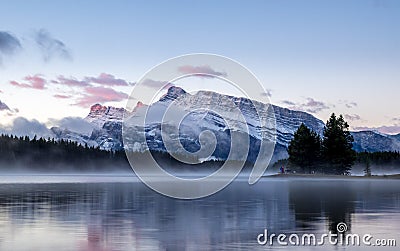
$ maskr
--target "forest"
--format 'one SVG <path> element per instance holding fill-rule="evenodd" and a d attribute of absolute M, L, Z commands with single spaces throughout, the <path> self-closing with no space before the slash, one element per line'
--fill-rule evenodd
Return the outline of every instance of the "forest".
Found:
<path fill-rule="evenodd" d="M 127 172 L 132 173 L 132 169 L 128 161 L 124 150 L 114 151 L 110 151 L 87 145 L 82 145 L 72 141 L 39 138 L 35 137 L 31 139 L 27 136 L 23 137 L 2 134 L 0 137 L 0 172 L 6 173 L 7 172 L 27 172 L 58 173 L 75 172 L 84 173 L 107 172 Z M 178 161 L 167 153 L 151 151 L 151 154 L 161 167 L 171 172 L 190 171 L 205 171 L 209 173 L 217 170 L 224 162 L 212 161 L 206 162 L 196 165 L 185 164 Z M 133 154 L 135 160 L 139 162 L 144 155 L 138 151 Z"/>
<path fill-rule="evenodd" d="M 107 151 L 91 146 L 83 145 L 70 141 L 39 138 L 35 137 L 31 139 L 27 136 L 23 137 L 12 136 L 4 134 L 0 136 L 0 170 L 8 172 L 21 171 L 44 171 L 49 172 L 72 171 L 86 172 L 99 171 L 131 171 L 127 161 L 126 156 L 124 151 Z"/>

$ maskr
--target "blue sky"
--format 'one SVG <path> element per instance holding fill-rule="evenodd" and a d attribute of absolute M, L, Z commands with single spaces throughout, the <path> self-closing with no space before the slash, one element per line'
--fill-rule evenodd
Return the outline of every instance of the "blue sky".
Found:
<path fill-rule="evenodd" d="M 400 132 L 400 118 L 398 94 L 400 90 L 400 1 L 379 0 L 307 1 L 282 1 L 41 1 L 1 1 L 0 32 L 6 32 L 19 40 L 20 48 L 9 54 L 0 51 L 0 100 L 8 105 L 13 112 L 8 111 L 4 121 L 20 116 L 45 122 L 50 118 L 60 118 L 64 116 L 85 116 L 90 103 L 109 89 L 114 91 L 109 99 L 99 98 L 98 102 L 110 105 L 125 106 L 124 94 L 130 93 L 133 83 L 152 67 L 169 58 L 189 53 L 202 52 L 219 54 L 237 60 L 251 70 L 271 92 L 272 103 L 291 108 L 310 112 L 325 121 L 331 112 L 345 114 L 353 128 L 364 127 L 377 128 L 384 132 Z M 59 80 L 61 76 L 83 82 L 97 81 L 91 89 L 50 83 Z M 29 88 L 35 76 L 45 80 L 44 88 Z M 39 33 L 45 36 L 45 42 L 53 47 L 42 49 L 37 40 Z M 104 85 L 104 81 L 117 79 L 125 81 L 128 85 Z"/>

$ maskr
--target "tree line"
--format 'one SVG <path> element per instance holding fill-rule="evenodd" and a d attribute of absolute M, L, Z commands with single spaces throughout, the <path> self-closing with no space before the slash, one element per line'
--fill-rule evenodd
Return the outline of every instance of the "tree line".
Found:
<path fill-rule="evenodd" d="M 393 171 L 397 169 L 397 173 L 400 166 L 400 153 L 397 151 L 388 151 L 370 152 L 361 152 L 357 153 L 356 158 L 356 163 L 364 167 L 364 172 L 366 176 L 371 176 L 372 166 L 379 171 L 379 169 L 387 171 Z"/>
<path fill-rule="evenodd" d="M 73 169 L 81 171 L 108 170 L 128 170 L 129 166 L 127 162 L 125 152 L 123 151 L 107 151 L 94 146 L 82 145 L 72 141 L 40 138 L 34 137 L 32 139 L 27 136 L 23 137 L 2 134 L 0 137 L 0 169 L 3 171 L 16 171 L 20 169 L 27 170 L 36 170 L 54 172 Z"/>
<path fill-rule="evenodd" d="M 88 145 L 83 145 L 73 141 L 65 140 L 56 140 L 53 138 L 37 138 L 36 136 L 31 139 L 28 136 L 20 137 L 2 134 L 0 137 L 0 172 L 14 172 L 23 171 L 28 172 L 35 171 L 47 173 L 62 172 L 108 172 L 115 171 L 132 172 L 124 150 L 111 151 Z M 155 160 L 163 166 L 168 167 L 173 171 L 188 170 L 201 170 L 216 171 L 224 162 L 213 161 L 196 165 L 189 165 L 181 163 L 167 153 L 160 151 L 152 151 L 151 153 Z M 132 152 L 131 155 L 136 161 L 140 162 L 145 155 L 140 152 Z"/>

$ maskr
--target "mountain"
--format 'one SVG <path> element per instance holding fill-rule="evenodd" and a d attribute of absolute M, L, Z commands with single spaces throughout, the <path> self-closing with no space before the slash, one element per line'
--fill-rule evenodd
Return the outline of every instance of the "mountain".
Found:
<path fill-rule="evenodd" d="M 90 113 L 83 119 L 93 126 L 92 132 L 88 135 L 83 135 L 85 134 L 75 132 L 71 130 L 52 126 L 51 131 L 54 135 L 56 139 L 60 139 L 78 142 L 78 144 L 99 147 L 104 150 L 123 150 L 122 135 L 122 121 L 125 110 L 124 108 L 117 108 L 109 106 L 103 106 L 99 104 L 95 104 L 90 109 Z"/>
<path fill-rule="evenodd" d="M 84 119 L 95 127 L 90 135 L 82 135 L 65 129 L 51 128 L 56 138 L 76 141 L 82 144 L 98 146 L 103 149 L 118 150 L 125 148 L 137 151 L 148 149 L 156 151 L 167 151 L 162 137 L 168 137 L 170 141 L 181 144 L 185 150 L 193 153 L 199 150 L 201 146 L 199 139 L 200 132 L 208 130 L 214 133 L 217 146 L 212 156 L 217 159 L 226 159 L 230 149 L 230 137 L 234 131 L 242 136 L 248 127 L 250 143 L 249 160 L 254 161 L 260 147 L 261 139 L 272 139 L 276 136 L 276 143 L 272 161 L 276 161 L 287 157 L 287 147 L 294 133 L 302 122 L 322 136 L 324 126 L 324 122 L 305 112 L 291 110 L 273 105 L 271 106 L 244 98 L 230 96 L 208 91 L 200 91 L 192 95 L 180 88 L 174 86 L 169 88 L 167 93 L 156 102 L 148 106 L 139 102 L 134 110 L 130 114 L 124 109 L 96 104 L 91 107 L 88 116 Z M 352 132 L 354 139 L 354 149 L 358 151 L 391 151 L 400 150 L 400 135 L 392 136 L 370 131 Z M 176 117 L 188 111 L 193 111 L 183 118 L 178 131 L 176 130 L 176 120 L 172 119 L 161 124 L 163 116 L 173 101 L 174 105 L 169 109 L 169 113 Z M 122 121 L 125 113 L 132 128 L 129 134 L 130 138 L 127 145 L 123 146 L 122 133 Z M 244 116 L 244 121 L 240 120 L 234 112 L 230 110 L 232 101 Z M 274 116 L 276 120 L 276 133 L 268 128 L 268 123 L 272 122 Z M 262 124 L 257 118 L 256 108 L 261 111 L 260 116 L 267 124 Z M 140 123 L 148 107 L 145 127 Z M 144 131 L 147 144 L 139 143 Z M 200 108 L 205 105 L 213 107 L 212 112 Z M 228 129 L 227 124 L 233 126 L 233 130 Z M 165 130 L 162 136 L 161 127 Z M 221 115 L 225 115 L 225 120 Z M 210 140 L 214 138 L 206 138 Z"/>
<path fill-rule="evenodd" d="M 400 141 L 400 134 L 396 134 L 398 135 L 390 135 L 388 136 L 398 141 Z"/>
<path fill-rule="evenodd" d="M 192 111 L 206 104 L 212 104 L 216 100 L 214 107 L 215 110 L 222 111 L 229 109 L 229 100 L 237 105 L 241 113 L 243 114 L 249 128 L 250 134 L 257 139 L 259 130 L 257 122 L 257 114 L 254 105 L 261 111 L 260 116 L 268 116 L 269 105 L 243 98 L 229 96 L 209 91 L 200 91 L 193 95 L 187 93 L 182 89 L 178 87 L 170 87 L 167 93 L 159 101 L 152 104 L 147 115 L 151 124 L 159 124 L 162 117 L 160 115 L 165 113 L 165 111 L 172 101 L 180 97 L 176 104 L 180 108 L 185 111 Z M 295 111 L 273 105 L 272 107 L 276 121 L 277 137 L 277 142 L 282 145 L 287 146 L 297 128 L 303 123 L 310 128 L 322 135 L 324 124 L 322 121 L 307 113 L 299 111 Z M 196 125 L 187 123 L 197 120 L 195 118 L 202 118 L 204 121 L 200 124 L 197 123 L 197 126 L 213 129 L 223 127 L 223 122 L 219 116 L 213 112 L 201 111 L 197 111 L 189 114 L 183 121 L 181 125 L 193 128 Z M 145 110 L 148 107 L 142 107 L 136 110 L 136 116 L 140 116 L 141 111 Z"/>
<path fill-rule="evenodd" d="M 121 122 L 125 109 L 123 108 L 117 108 L 109 106 L 103 106 L 99 104 L 94 104 L 96 105 L 91 106 L 90 111 L 85 120 L 90 123 L 94 125 L 98 128 L 102 128 L 106 122 Z"/>
<path fill-rule="evenodd" d="M 388 135 L 373 131 L 361 131 L 359 132 L 352 132 L 353 138 L 354 138 L 353 149 L 357 151 L 366 151 L 370 152 L 385 151 L 400 151 L 400 135 Z"/>
<path fill-rule="evenodd" d="M 0 111 L 2 111 L 6 110 L 10 111 L 10 108 L 4 103 L 0 101 Z"/>
<path fill-rule="evenodd" d="M 233 131 L 242 134 L 246 133 L 248 127 L 250 142 L 249 160 L 254 161 L 259 151 L 261 139 L 270 140 L 276 135 L 277 142 L 273 159 L 287 157 L 286 148 L 293 134 L 301 123 L 305 123 L 309 127 L 321 134 L 325 124 L 311 115 L 300 111 L 294 111 L 276 106 L 272 106 L 244 98 L 240 98 L 207 91 L 200 91 L 192 95 L 177 87 L 170 87 L 166 95 L 149 107 L 144 106 L 139 108 L 128 118 L 132 129 L 129 134 L 131 138 L 126 148 L 142 151 L 149 145 L 150 150 L 166 151 L 161 132 L 161 119 L 169 106 L 169 113 L 177 119 L 164 121 L 164 137 L 168 137 L 170 142 L 180 142 L 186 150 L 193 153 L 200 150 L 199 133 L 207 129 L 214 133 L 217 143 L 213 156 L 218 159 L 226 159 L 230 150 L 230 138 Z M 232 109 L 233 102 L 244 117 L 244 126 Z M 136 139 L 141 137 L 142 132 L 146 131 L 146 139 L 148 143 L 140 145 Z M 267 128 L 274 116 L 276 120 L 276 133 Z M 179 126 L 179 132 L 175 131 L 177 121 L 180 121 L 179 114 L 184 114 L 190 111 L 184 118 Z M 148 108 L 146 126 L 141 125 L 141 120 L 145 115 Z M 259 109 L 261 119 L 266 122 L 266 126 L 262 126 L 257 114 Z M 212 112 L 200 108 L 210 107 Z M 218 114 L 226 114 L 225 119 Z M 175 100 L 173 107 L 169 105 Z M 235 154 L 240 155 L 240 151 Z"/>

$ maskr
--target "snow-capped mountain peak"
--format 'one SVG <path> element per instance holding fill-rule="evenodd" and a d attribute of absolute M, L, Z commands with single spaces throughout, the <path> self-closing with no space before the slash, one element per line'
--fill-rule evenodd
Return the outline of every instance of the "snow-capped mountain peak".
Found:
<path fill-rule="evenodd" d="M 85 120 L 99 128 L 102 128 L 105 123 L 109 121 L 121 122 L 125 109 L 123 108 L 118 108 L 110 106 L 103 106 L 100 104 L 96 104 L 92 106 L 91 105 L 90 111 Z"/>

